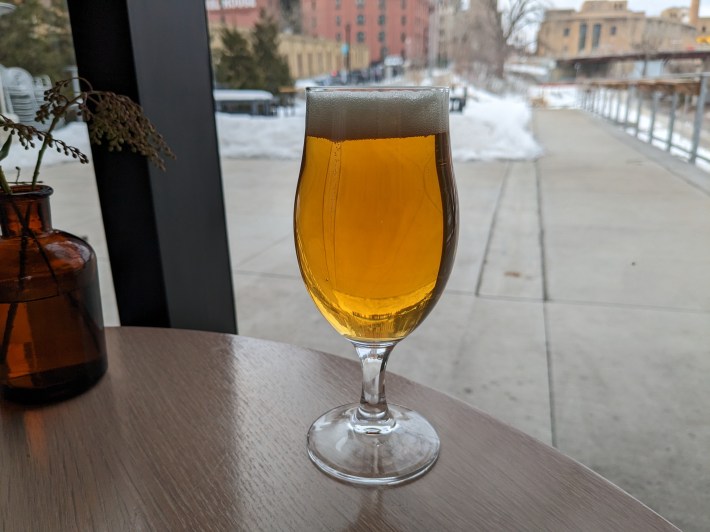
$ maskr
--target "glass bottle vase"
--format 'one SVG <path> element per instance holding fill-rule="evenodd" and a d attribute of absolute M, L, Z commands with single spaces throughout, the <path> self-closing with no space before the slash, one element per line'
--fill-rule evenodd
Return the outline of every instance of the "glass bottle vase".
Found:
<path fill-rule="evenodd" d="M 13 194 L 0 193 L 0 396 L 7 400 L 25 403 L 38 403 L 59 400 L 81 393 L 98 381 L 107 369 L 107 363 L 96 256 L 89 244 L 77 237 L 52 228 L 49 199 L 54 190 L 46 186 L 17 185 L 12 188 Z"/>

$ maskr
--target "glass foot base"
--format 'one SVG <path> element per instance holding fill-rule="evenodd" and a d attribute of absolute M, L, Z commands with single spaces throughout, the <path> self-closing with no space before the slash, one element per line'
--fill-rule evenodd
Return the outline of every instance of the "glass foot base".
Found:
<path fill-rule="evenodd" d="M 418 413 L 398 405 L 389 405 L 390 418 L 382 421 L 364 422 L 357 418 L 359 404 L 350 404 L 333 409 L 319 418 L 312 424 L 307 437 L 308 454 L 317 467 L 329 475 L 346 482 L 373 486 L 398 484 L 421 476 L 431 468 L 438 457 L 440 444 L 438 436 L 431 424 Z"/>

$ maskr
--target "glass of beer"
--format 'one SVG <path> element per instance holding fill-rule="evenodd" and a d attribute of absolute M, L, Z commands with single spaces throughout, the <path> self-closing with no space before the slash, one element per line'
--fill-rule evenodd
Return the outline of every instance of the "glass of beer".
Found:
<path fill-rule="evenodd" d="M 309 88 L 306 93 L 307 105 L 305 142 L 295 202 L 294 228 L 297 256 L 303 280 L 317 308 L 337 331 L 353 344 L 362 366 L 362 390 L 360 402 L 337 407 L 315 420 L 307 435 L 309 458 L 324 472 L 346 482 L 369 485 L 394 485 L 420 476 L 430 469 L 438 457 L 440 442 L 435 429 L 423 416 L 405 407 L 385 402 L 385 369 L 391 350 L 423 321 L 441 295 L 452 268 L 457 242 L 458 211 L 456 190 L 451 160 L 448 120 L 448 88 L 392 87 L 386 88 Z"/>

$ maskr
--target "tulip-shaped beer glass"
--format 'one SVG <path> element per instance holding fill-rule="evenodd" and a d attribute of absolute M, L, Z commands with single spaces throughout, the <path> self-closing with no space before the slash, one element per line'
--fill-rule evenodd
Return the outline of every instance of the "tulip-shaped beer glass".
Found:
<path fill-rule="evenodd" d="M 422 322 L 442 293 L 452 267 L 457 241 L 457 197 L 451 161 L 448 120 L 448 88 L 393 87 L 389 88 L 308 88 L 305 143 L 295 203 L 294 227 L 297 256 L 304 282 L 317 307 L 331 325 L 354 345 L 362 365 L 363 377 L 361 402 L 334 408 L 315 421 L 308 434 L 307 443 L 310 459 L 325 472 L 344 481 L 370 485 L 397 484 L 424 474 L 438 458 L 439 439 L 435 430 L 424 417 L 402 406 L 386 404 L 384 387 L 385 369 L 389 354 L 395 345 Z"/>

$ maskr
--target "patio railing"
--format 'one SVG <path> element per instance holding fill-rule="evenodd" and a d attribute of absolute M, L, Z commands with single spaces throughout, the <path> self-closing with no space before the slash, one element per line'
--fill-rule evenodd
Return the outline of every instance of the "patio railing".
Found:
<path fill-rule="evenodd" d="M 623 127 L 630 133 L 639 138 L 675 154 L 682 156 L 695 165 L 699 159 L 710 163 L 710 149 L 703 148 L 703 139 L 710 143 L 710 133 L 703 131 L 704 118 L 710 73 L 697 74 L 650 79 L 628 80 L 593 80 L 580 87 L 581 105 L 583 109 L 597 114 Z"/>

